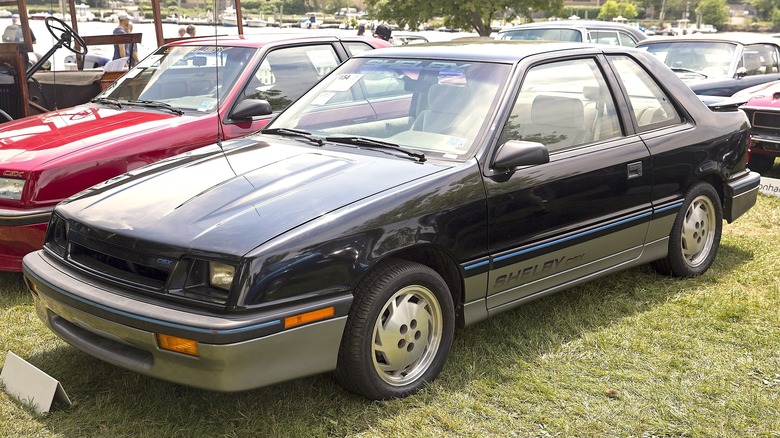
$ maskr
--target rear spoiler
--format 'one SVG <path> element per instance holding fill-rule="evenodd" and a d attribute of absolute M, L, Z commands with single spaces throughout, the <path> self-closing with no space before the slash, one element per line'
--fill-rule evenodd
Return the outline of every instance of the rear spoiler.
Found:
<path fill-rule="evenodd" d="M 711 111 L 716 112 L 736 111 L 741 106 L 748 102 L 754 96 L 750 95 L 745 96 L 729 97 L 724 98 L 712 96 L 700 96 L 703 102 L 709 107 Z"/>

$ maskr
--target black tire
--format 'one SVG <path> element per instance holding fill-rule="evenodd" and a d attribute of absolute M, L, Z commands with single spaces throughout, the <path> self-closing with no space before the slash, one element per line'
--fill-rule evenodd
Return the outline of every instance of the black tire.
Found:
<path fill-rule="evenodd" d="M 707 271 L 713 262 L 718 250 L 721 237 L 723 216 L 721 202 L 717 192 L 710 184 L 700 182 L 694 185 L 687 193 L 685 200 L 675 220 L 670 236 L 668 254 L 666 258 L 651 263 L 652 267 L 660 273 L 683 278 L 701 275 Z"/>
<path fill-rule="evenodd" d="M 347 390 L 374 400 L 382 400 L 405 397 L 416 392 L 438 376 L 448 356 L 454 335 L 455 320 L 453 301 L 447 284 L 436 271 L 422 264 L 398 260 L 394 260 L 383 263 L 371 271 L 356 289 L 354 301 L 350 310 L 340 348 L 335 376 L 338 382 Z"/>
<path fill-rule="evenodd" d="M 768 174 L 772 169 L 774 164 L 775 158 L 774 156 L 758 154 L 751 154 L 748 164 L 748 168 L 763 175 Z"/>

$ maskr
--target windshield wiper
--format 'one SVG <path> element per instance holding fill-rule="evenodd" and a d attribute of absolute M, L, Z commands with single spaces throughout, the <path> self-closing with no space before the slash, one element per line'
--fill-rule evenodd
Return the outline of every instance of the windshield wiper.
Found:
<path fill-rule="evenodd" d="M 127 100 L 127 104 L 138 105 L 146 107 L 166 110 L 170 111 L 178 115 L 183 115 L 184 111 L 169 104 L 164 102 L 147 100 Z"/>
<path fill-rule="evenodd" d="M 676 73 L 688 73 L 695 74 L 701 76 L 706 79 L 707 77 L 708 76 L 702 73 L 691 69 L 680 67 L 671 67 L 672 71 Z"/>
<path fill-rule="evenodd" d="M 262 130 L 261 133 L 266 134 L 274 134 L 278 135 L 287 136 L 301 137 L 306 139 L 320 146 L 324 143 L 322 138 L 304 131 L 300 130 L 285 128 L 271 128 Z"/>
<path fill-rule="evenodd" d="M 95 97 L 97 98 L 93 98 L 90 102 L 94 103 L 98 103 L 116 106 L 116 107 L 121 109 L 122 105 L 118 100 L 111 98 L 99 97 Z"/>
<path fill-rule="evenodd" d="M 424 154 L 420 152 L 416 152 L 402 147 L 397 144 L 393 143 L 376 140 L 363 137 L 349 136 L 336 136 L 332 137 L 326 137 L 325 140 L 331 142 L 347 144 L 358 146 L 363 146 L 381 149 L 389 149 L 403 153 L 411 157 L 416 159 L 420 162 L 425 162 L 426 158 Z"/>

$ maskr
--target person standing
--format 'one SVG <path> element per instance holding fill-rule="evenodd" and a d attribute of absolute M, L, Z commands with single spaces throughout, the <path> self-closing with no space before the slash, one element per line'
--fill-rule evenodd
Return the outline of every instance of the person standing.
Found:
<path fill-rule="evenodd" d="M 2 37 L 3 42 L 13 42 L 17 43 L 24 42 L 24 38 L 22 26 L 20 24 L 20 18 L 19 14 L 12 14 L 12 24 L 6 27 Z M 27 52 L 23 52 L 23 58 L 26 66 L 29 62 L 29 57 Z M 31 43 L 35 45 L 36 41 L 35 35 L 30 28 Z"/>
<path fill-rule="evenodd" d="M 384 40 L 390 42 L 392 38 L 391 34 L 392 32 L 391 28 L 387 24 L 383 23 L 377 26 L 373 32 L 373 36 Z"/>
<path fill-rule="evenodd" d="M 132 67 L 136 65 L 139 61 L 136 43 L 132 42 L 125 45 L 126 53 L 128 57 L 128 67 Z M 133 27 L 132 23 L 128 22 L 126 30 L 128 34 L 132 33 Z"/>
<path fill-rule="evenodd" d="M 122 13 L 118 15 L 119 23 L 117 27 L 113 31 L 113 35 L 121 35 L 128 34 L 128 25 L 130 24 L 130 20 L 127 14 Z M 114 44 L 114 53 L 113 60 L 131 56 L 127 51 L 127 44 Z"/>

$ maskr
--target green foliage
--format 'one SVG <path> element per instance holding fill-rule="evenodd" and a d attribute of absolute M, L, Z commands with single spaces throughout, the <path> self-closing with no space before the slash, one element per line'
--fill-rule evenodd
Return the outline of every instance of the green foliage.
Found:
<path fill-rule="evenodd" d="M 712 24 L 717 28 L 721 27 L 729 21 L 729 10 L 724 0 L 701 0 L 696 8 L 696 12 L 702 15 L 702 23 L 707 24 Z"/>
<path fill-rule="evenodd" d="M 307 12 L 315 11 L 319 11 L 318 3 L 314 0 L 284 0 L 282 3 L 285 14 L 295 14 L 299 15 L 304 14 Z"/>
<path fill-rule="evenodd" d="M 629 1 L 625 1 L 607 0 L 602 6 L 597 18 L 606 21 L 610 21 L 617 16 L 621 16 L 627 19 L 631 19 L 637 17 L 637 9 L 633 2 Z"/>
<path fill-rule="evenodd" d="M 756 9 L 757 13 L 757 17 L 774 20 L 772 18 L 774 11 L 780 4 L 780 0 L 753 0 L 748 2 L 753 5 Z"/>
<path fill-rule="evenodd" d="M 444 22 L 447 27 L 460 28 L 478 33 L 482 36 L 488 36 L 491 32 L 491 22 L 498 13 L 502 13 L 509 8 L 519 15 L 526 11 L 549 11 L 556 15 L 563 12 L 563 0 L 429 0 L 425 1 L 413 0 L 368 0 L 368 4 L 375 12 L 375 16 L 380 20 L 394 22 L 403 27 L 407 25 L 411 28 L 417 28 L 420 24 L 438 17 L 444 17 Z"/>
<path fill-rule="evenodd" d="M 775 7 L 771 10 L 771 14 L 772 30 L 776 32 L 780 30 L 780 8 L 776 7 Z"/>

